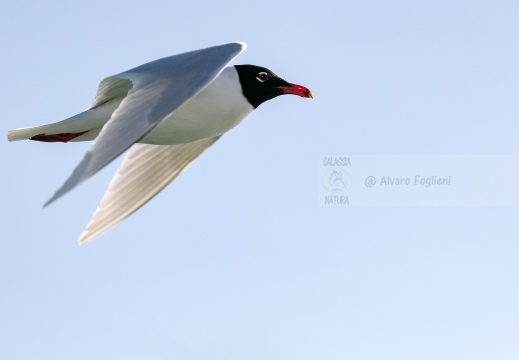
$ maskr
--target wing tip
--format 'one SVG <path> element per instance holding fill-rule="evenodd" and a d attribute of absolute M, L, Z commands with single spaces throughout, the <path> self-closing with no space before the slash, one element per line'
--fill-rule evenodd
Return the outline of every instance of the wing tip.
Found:
<path fill-rule="evenodd" d="M 51 204 L 62 196 L 67 192 L 70 190 L 65 191 L 61 191 L 63 190 L 63 187 L 62 187 L 49 199 L 44 203 L 43 208 L 45 208 Z"/>
<path fill-rule="evenodd" d="M 247 48 L 247 44 L 244 42 L 239 41 L 235 41 L 234 44 L 238 44 L 241 48 L 241 51 L 245 51 Z"/>
<path fill-rule="evenodd" d="M 82 246 L 90 242 L 98 237 L 103 234 L 103 232 L 95 231 L 91 231 L 88 229 L 90 225 L 91 224 L 88 224 L 84 231 L 81 234 L 78 238 L 77 242 L 79 246 Z"/>
<path fill-rule="evenodd" d="M 48 206 L 53 202 L 56 200 L 53 196 L 52 198 L 51 198 L 45 202 L 43 206 L 41 207 L 44 209 Z"/>
<path fill-rule="evenodd" d="M 229 49 L 233 49 L 231 50 L 235 55 L 233 56 L 236 56 L 247 49 L 247 44 L 244 42 L 239 41 L 235 41 L 229 43 L 215 46 L 215 48 L 219 47 L 221 48 L 225 47 Z"/>
<path fill-rule="evenodd" d="M 82 246 L 91 241 L 96 237 L 92 237 L 88 236 L 86 232 L 83 232 L 80 236 L 77 241 L 78 245 L 78 246 Z"/>

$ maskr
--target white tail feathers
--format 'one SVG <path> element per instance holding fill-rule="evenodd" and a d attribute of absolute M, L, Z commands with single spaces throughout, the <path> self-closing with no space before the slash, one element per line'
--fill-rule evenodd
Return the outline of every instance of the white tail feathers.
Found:
<path fill-rule="evenodd" d="M 44 135 L 63 134 L 74 134 L 88 132 L 83 135 L 77 137 L 70 141 L 87 141 L 95 139 L 104 125 L 110 118 L 112 114 L 119 105 L 123 98 L 118 98 L 110 101 L 95 108 L 87 110 L 72 117 L 59 122 L 41 126 L 22 128 L 9 131 L 6 135 L 9 141 L 27 140 L 37 135 L 46 134 Z"/>

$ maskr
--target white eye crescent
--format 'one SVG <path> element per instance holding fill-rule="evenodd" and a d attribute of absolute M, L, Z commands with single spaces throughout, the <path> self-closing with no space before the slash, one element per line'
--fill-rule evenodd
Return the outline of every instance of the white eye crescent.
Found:
<path fill-rule="evenodd" d="M 260 72 L 256 78 L 258 81 L 262 82 L 266 82 L 270 77 L 270 75 L 268 73 L 264 72 Z"/>

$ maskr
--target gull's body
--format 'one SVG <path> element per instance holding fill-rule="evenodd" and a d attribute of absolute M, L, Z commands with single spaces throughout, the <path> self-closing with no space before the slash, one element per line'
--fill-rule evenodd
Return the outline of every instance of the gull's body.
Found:
<path fill-rule="evenodd" d="M 255 109 L 251 104 L 242 100 L 241 90 L 236 67 L 232 66 L 224 69 L 219 76 L 197 95 L 187 101 L 137 142 L 156 145 L 176 145 L 219 136 L 228 131 L 237 125 Z M 40 134 L 60 134 L 65 133 L 74 134 L 89 131 L 68 141 L 74 142 L 94 140 L 99 134 L 102 128 L 125 97 L 118 97 L 63 121 L 54 124 L 15 130 L 8 134 L 9 140 L 13 141 L 27 139 Z"/>
<path fill-rule="evenodd" d="M 312 97 L 311 91 L 301 86 L 288 83 L 265 68 L 249 65 L 225 66 L 246 47 L 244 43 L 232 43 L 160 59 L 107 78 L 101 82 L 92 106 L 84 112 L 57 123 L 11 131 L 7 134 L 10 141 L 29 139 L 48 142 L 69 142 L 95 140 L 88 152 L 65 183 L 46 204 L 47 205 L 90 177 L 127 149 L 131 147 L 89 224 L 79 239 L 80 244 L 89 241 L 117 224 L 151 199 L 185 169 L 190 163 L 224 134 L 237 125 L 261 103 L 282 94 L 294 94 L 305 97 Z"/>

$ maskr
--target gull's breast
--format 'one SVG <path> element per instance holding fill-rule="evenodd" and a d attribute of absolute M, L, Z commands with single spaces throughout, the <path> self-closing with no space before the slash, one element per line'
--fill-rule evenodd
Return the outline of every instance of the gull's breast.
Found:
<path fill-rule="evenodd" d="M 217 78 L 197 95 L 189 100 L 163 121 L 149 133 L 138 142 L 159 145 L 170 145 L 186 143 L 221 135 L 239 124 L 253 109 L 243 95 L 236 68 L 232 66 L 224 69 Z"/>

